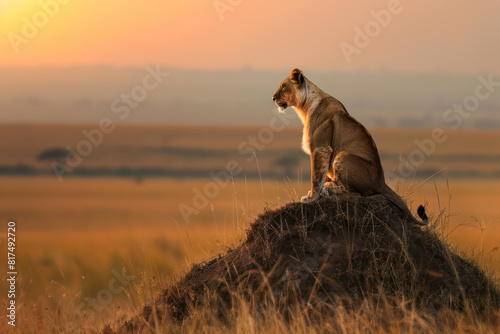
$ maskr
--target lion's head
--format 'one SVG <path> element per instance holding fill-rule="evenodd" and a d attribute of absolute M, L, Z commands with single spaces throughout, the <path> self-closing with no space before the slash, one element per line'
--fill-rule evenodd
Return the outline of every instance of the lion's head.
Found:
<path fill-rule="evenodd" d="M 297 107 L 301 103 L 303 98 L 302 95 L 303 87 L 305 79 L 303 75 L 301 70 L 294 68 L 291 72 L 289 77 L 282 81 L 278 89 L 273 96 L 273 100 L 277 105 L 280 112 L 284 112 L 285 109 L 289 107 Z"/>

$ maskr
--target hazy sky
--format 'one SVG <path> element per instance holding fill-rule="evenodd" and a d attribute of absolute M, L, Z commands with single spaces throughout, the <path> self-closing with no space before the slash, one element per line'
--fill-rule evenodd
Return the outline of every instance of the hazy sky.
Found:
<path fill-rule="evenodd" d="M 245 65 L 259 68 L 288 69 L 294 67 L 319 70 L 328 69 L 352 70 L 361 69 L 388 69 L 407 72 L 431 72 L 440 71 L 458 73 L 500 72 L 500 19 L 500 1 L 488 0 L 475 1 L 437 0 L 345 0 L 341 1 L 257 0 L 142 0 L 0 0 L 0 66 L 25 66 L 48 65 L 64 66 L 106 64 L 121 66 L 140 66 L 157 63 L 169 66 L 189 68 L 240 68 Z M 357 27 L 363 31 L 369 29 L 369 40 L 355 40 Z M 376 23 L 373 11 L 387 13 L 389 9 L 393 12 L 390 18 L 382 14 L 383 24 Z M 356 52 L 351 54 L 349 63 L 341 50 L 341 46 L 356 47 Z"/>

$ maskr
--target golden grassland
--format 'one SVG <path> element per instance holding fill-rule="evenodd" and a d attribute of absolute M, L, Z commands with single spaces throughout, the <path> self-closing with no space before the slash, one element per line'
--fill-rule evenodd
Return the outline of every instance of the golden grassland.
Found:
<path fill-rule="evenodd" d="M 69 178 L 60 184 L 53 178 L 2 178 L 0 192 L 0 215 L 4 221 L 16 218 L 18 239 L 17 254 L 23 282 L 26 286 L 26 292 L 32 299 L 42 293 L 44 288 L 54 281 L 76 288 L 83 284 L 85 293 L 96 293 L 109 277 L 111 269 L 120 269 L 124 260 L 139 268 L 149 263 L 157 267 L 162 274 L 174 273 L 189 264 L 209 257 L 237 242 L 252 219 L 267 206 L 274 208 L 294 200 L 307 191 L 308 183 L 286 183 L 237 181 L 220 190 L 220 194 L 199 210 L 199 214 L 189 215 L 190 223 L 185 220 L 178 205 L 184 204 L 194 207 L 195 189 L 201 189 L 210 180 L 194 180 L 148 179 L 139 184 L 127 179 L 113 179 L 95 178 L 89 179 Z M 498 245 L 500 210 L 497 204 L 500 180 L 474 180 L 458 179 L 447 182 L 441 179 L 434 183 L 431 179 L 422 184 L 415 181 L 412 186 L 400 185 L 399 193 L 409 195 L 415 204 L 424 202 L 432 217 L 442 211 L 451 216 L 447 234 L 452 242 L 460 242 L 460 248 L 470 252 L 491 251 L 493 256 Z M 500 270 L 500 263 L 492 256 L 487 263 L 493 269 Z M 35 279 L 30 287 L 29 281 Z"/>
<path fill-rule="evenodd" d="M 189 179 L 147 178 L 140 182 L 125 178 L 87 178 L 67 177 L 60 184 L 55 177 L 5 177 L 0 177 L 0 221 L 15 220 L 17 224 L 18 305 L 20 332 L 38 332 L 70 322 L 96 329 L 104 322 L 131 312 L 142 303 L 152 298 L 161 286 L 183 274 L 191 265 L 215 255 L 238 243 L 252 219 L 266 207 L 276 208 L 290 201 L 297 201 L 309 188 L 309 180 L 275 182 L 238 179 L 219 190 L 219 194 L 197 209 L 199 213 L 191 215 L 188 223 L 180 211 L 181 203 L 192 207 L 196 189 L 202 191 L 210 179 Z M 496 273 L 500 272 L 500 263 L 497 257 L 500 233 L 500 179 L 460 178 L 447 180 L 443 177 L 427 180 L 417 179 L 393 186 L 416 206 L 424 202 L 431 218 L 447 216 L 449 223 L 443 227 L 443 237 Z M 175 160 L 159 153 L 129 156 L 128 147 L 162 147 L 166 146 L 228 149 L 235 150 L 238 144 L 258 132 L 260 128 L 243 128 L 119 127 L 81 164 L 87 166 L 139 167 L 164 166 L 179 168 L 205 167 L 209 169 L 226 161 L 227 157 L 206 162 L 189 158 Z M 47 167 L 47 162 L 36 161 L 36 155 L 47 148 L 74 145 L 82 138 L 81 130 L 93 126 L 0 126 L 0 165 L 24 164 Z M 330 319 L 333 327 L 341 332 L 362 332 L 385 328 L 383 312 L 391 315 L 392 332 L 413 331 L 412 323 L 436 332 L 452 323 L 466 329 L 481 326 L 472 319 L 453 314 L 440 320 L 442 327 L 436 326 L 436 321 L 411 311 L 372 310 L 368 304 L 364 313 L 344 314 L 342 319 Z M 450 139 L 441 145 L 422 167 L 492 171 L 500 170 L 499 162 L 443 161 L 438 158 L 444 155 L 476 154 L 492 157 L 500 156 L 499 132 L 462 131 L 449 133 Z M 299 316 L 292 330 L 278 316 L 262 321 L 250 315 L 250 307 L 241 301 L 236 331 L 241 333 L 303 331 L 328 332 L 328 326 L 312 328 Z M 381 152 L 404 155 L 416 148 L 413 140 L 429 138 L 429 130 L 373 130 L 373 135 Z M 297 149 L 300 143 L 300 131 L 295 129 L 281 131 L 263 150 Z M 110 281 L 124 270 L 135 279 L 121 291 L 113 294 L 111 300 L 92 306 L 91 302 L 108 289 Z M 195 317 L 187 328 L 178 330 L 188 332 L 210 332 L 203 325 L 209 323 L 210 311 L 206 310 Z M 221 323 L 213 323 L 212 332 L 223 332 L 227 329 Z M 396 160 L 384 161 L 385 170 L 390 170 L 398 165 Z M 5 299 L 7 286 L 2 276 L 0 301 Z M 273 164 L 259 157 L 260 167 L 264 170 Z M 6 244 L 4 236 L 0 239 L 2 254 L 6 254 Z M 3 276 L 5 261 L 0 261 Z"/>
<path fill-rule="evenodd" d="M 14 218 L 17 222 L 17 259 L 20 273 L 18 283 L 21 306 L 19 312 L 27 317 L 27 323 L 37 312 L 47 318 L 63 305 L 70 304 L 73 310 L 79 304 L 84 303 L 83 311 L 97 314 L 91 323 L 100 324 L 118 314 L 125 314 L 127 309 L 143 302 L 167 281 L 180 276 L 190 265 L 215 255 L 238 243 L 252 219 L 266 207 L 276 207 L 298 198 L 307 191 L 308 183 L 236 182 L 222 189 L 199 214 L 190 216 L 191 222 L 187 224 L 179 210 L 179 203 L 192 205 L 194 188 L 203 188 L 204 180 L 148 179 L 139 184 L 127 179 L 87 179 L 69 178 L 60 184 L 53 178 L 0 178 L 0 215 L 3 221 Z M 445 180 L 400 185 L 399 193 L 412 197 L 414 203 L 425 203 L 432 219 L 442 211 L 449 215 L 449 224 L 444 234 L 449 240 L 493 270 L 500 272 L 500 263 L 495 255 L 498 248 L 500 213 L 498 191 L 500 180 L 476 180 L 456 179 L 447 184 Z M 140 293 L 130 287 L 115 295 L 109 304 L 99 305 L 99 313 L 87 303 L 86 298 L 96 298 L 113 277 L 112 271 L 121 273 L 124 267 L 134 278 L 134 288 L 146 290 Z M 5 254 L 5 242 L 2 238 L 2 250 Z M 282 326 L 279 321 L 268 326 Z"/>

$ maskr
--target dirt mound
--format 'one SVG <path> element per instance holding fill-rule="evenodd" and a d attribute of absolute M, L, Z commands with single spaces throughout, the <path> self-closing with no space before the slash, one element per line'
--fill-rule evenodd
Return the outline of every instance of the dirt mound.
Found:
<path fill-rule="evenodd" d="M 154 304 L 145 306 L 141 314 L 122 325 L 121 332 L 134 332 L 149 323 L 170 319 L 183 320 L 197 307 L 210 304 L 222 318 L 225 312 L 231 309 L 234 293 L 245 294 L 250 298 L 259 299 L 272 298 L 283 312 L 291 305 L 297 303 L 331 311 L 338 302 L 351 306 L 368 298 L 406 298 L 419 307 L 435 311 L 445 308 L 460 310 L 471 308 L 478 312 L 499 304 L 499 294 L 495 284 L 474 263 L 455 254 L 433 233 L 432 228 L 423 228 L 407 223 L 400 210 L 382 196 L 363 197 L 345 194 L 318 200 L 308 204 L 292 203 L 275 210 L 267 210 L 252 223 L 245 240 L 239 247 L 207 262 L 194 266 L 181 280 L 164 291 Z"/>

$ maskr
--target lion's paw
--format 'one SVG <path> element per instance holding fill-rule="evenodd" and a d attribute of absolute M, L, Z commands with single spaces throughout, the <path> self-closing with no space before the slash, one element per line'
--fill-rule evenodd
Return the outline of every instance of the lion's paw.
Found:
<path fill-rule="evenodd" d="M 326 182 L 324 185 L 324 186 L 321 191 L 321 196 L 329 197 L 337 195 L 345 192 L 345 189 L 341 186 L 339 186 L 334 183 L 330 182 Z"/>
<path fill-rule="evenodd" d="M 301 201 L 303 203 L 308 203 L 313 201 L 314 199 L 315 201 L 315 197 L 313 197 L 309 195 L 304 195 L 306 196 L 302 196 Z"/>
<path fill-rule="evenodd" d="M 306 195 L 305 195 L 301 197 L 301 201 L 302 203 L 306 203 L 310 201 L 310 197 Z"/>

